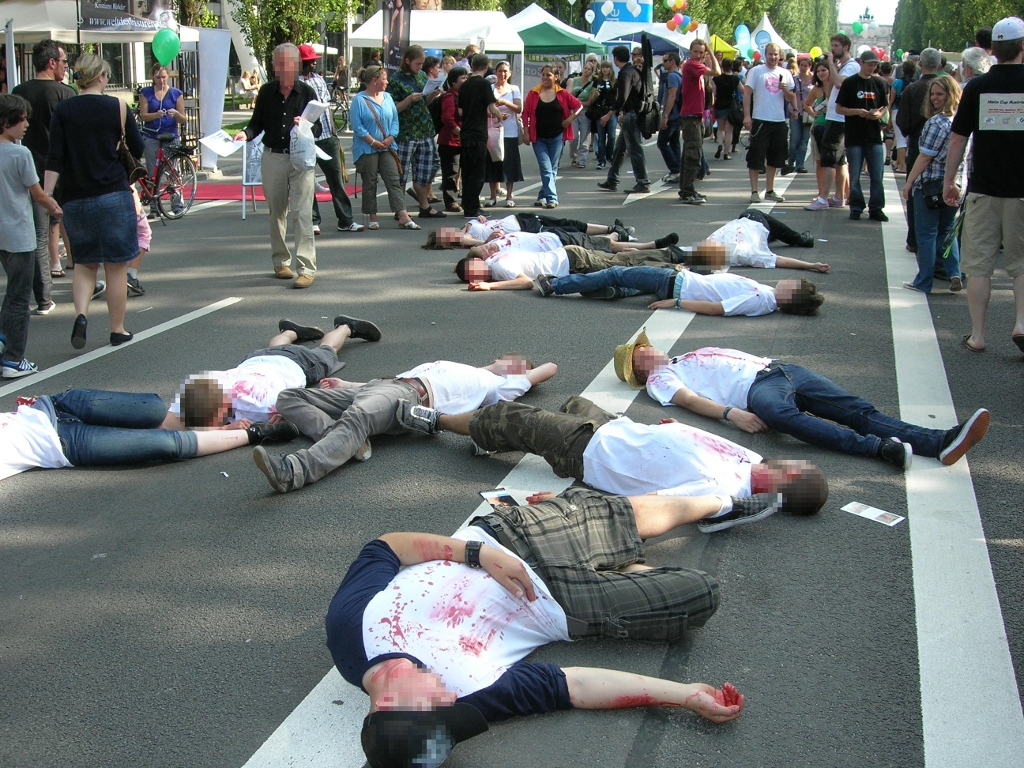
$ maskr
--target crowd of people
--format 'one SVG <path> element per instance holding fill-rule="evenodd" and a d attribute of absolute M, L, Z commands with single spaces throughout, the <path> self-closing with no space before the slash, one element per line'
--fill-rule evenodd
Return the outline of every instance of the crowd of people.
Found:
<path fill-rule="evenodd" d="M 347 341 L 380 342 L 383 330 L 369 320 L 338 314 L 330 331 L 281 318 L 276 335 L 232 369 L 191 375 L 169 407 L 156 395 L 78 389 L 21 400 L 15 413 L 0 414 L 0 480 L 27 469 L 186 460 L 247 445 L 274 492 L 296 492 L 350 463 L 369 461 L 376 435 L 466 435 L 476 456 L 518 450 L 542 456 L 556 474 L 583 485 L 479 516 L 453 536 L 398 531 L 373 539 L 350 566 L 327 614 L 328 647 L 342 676 L 372 699 L 360 737 L 371 766 L 439 765 L 456 744 L 511 716 L 574 708 L 683 707 L 718 723 L 739 718 L 745 701 L 735 687 L 682 683 L 613 671 L 523 662 L 532 649 L 576 636 L 673 641 L 710 620 L 721 601 L 715 577 L 697 570 L 643 565 L 644 540 L 690 523 L 706 535 L 765 520 L 777 512 L 815 515 L 828 501 L 828 480 L 813 463 L 772 459 L 675 419 L 642 425 L 574 396 L 556 413 L 515 401 L 557 374 L 557 366 L 508 353 L 481 367 L 457 361 L 408 361 L 363 384 L 338 378 Z M 429 231 L 425 248 L 470 250 L 453 268 L 472 291 L 521 290 L 604 299 L 654 293 L 650 307 L 717 316 L 815 315 L 826 298 L 808 279 L 781 279 L 773 287 L 724 271 L 728 265 L 829 272 L 829 264 L 776 255 L 770 243 L 812 249 L 815 238 L 753 208 L 687 247 L 671 232 L 643 241 L 632 227 L 520 212 L 488 220 L 482 208 L 516 208 L 513 187 L 524 180 L 519 146 L 533 147 L 541 180 L 534 207 L 558 207 L 557 170 L 567 141 L 573 167 L 587 168 L 592 138 L 603 190 L 615 191 L 628 154 L 638 194 L 650 192 L 641 115 L 644 93 L 655 86 L 642 52 L 615 46 L 610 62 L 587 58 L 577 78 L 560 61 L 540 68 L 541 83 L 524 94 L 512 82 L 512 67 L 469 46 L 462 61 L 439 61 L 412 44 L 394 73 L 372 62 L 358 73 L 363 89 L 351 96 L 352 158 L 363 184 L 362 209 L 369 230 L 380 229 L 376 191 L 381 180 L 399 228 L 420 231 L 422 222 L 462 213 L 466 224 Z M 835 34 L 825 55 L 784 60 L 777 44 L 765 45 L 763 64 L 715 56 L 702 40 L 662 61 L 658 149 L 683 204 L 705 204 L 696 184 L 712 172 L 702 148 L 717 126 L 715 161 L 731 161 L 740 129 L 750 133 L 746 157 L 751 203 L 785 200 L 773 187 L 779 174 L 803 173 L 809 143 L 819 186 L 808 211 L 849 208 L 849 219 L 886 221 L 883 170 L 889 162 L 906 175 L 910 249 L 917 254 L 919 272 L 907 289 L 929 293 L 940 270 L 956 293 L 966 284 L 973 329 L 962 341 L 971 352 L 985 351 L 985 317 L 994 266 L 1002 250 L 1018 307 L 1011 340 L 1024 352 L 1024 196 L 1021 148 L 988 95 L 1024 93 L 1024 20 L 1001 20 L 963 56 L 957 79 L 944 72 L 940 51 L 927 49 L 895 71 L 870 50 L 853 59 L 848 36 Z M 161 137 L 183 123 L 182 97 L 159 65 L 141 99 L 142 132 L 118 100 L 103 94 L 110 68 L 99 56 L 79 56 L 75 91 L 61 84 L 68 58 L 58 43 L 44 40 L 32 52 L 38 78 L 0 97 L 0 261 L 8 277 L 0 324 L 4 379 L 35 372 L 25 356 L 33 281 L 39 310 L 51 308 L 52 242 L 59 219 L 75 261 L 73 347 L 83 348 L 100 264 L 104 267 L 112 346 L 132 340 L 124 325 L 126 295 L 137 288 L 145 219 L 117 153 L 120 145 L 152 166 Z M 818 373 L 782 360 L 712 346 L 670 358 L 642 334 L 612 351 L 617 378 L 660 403 L 729 422 L 746 433 L 774 430 L 813 445 L 909 468 L 915 453 L 952 466 L 985 436 L 991 416 L 983 407 L 949 430 L 920 427 L 888 416 Z M 235 140 L 263 139 L 262 178 L 268 204 L 273 274 L 300 289 L 314 284 L 319 217 L 312 169 L 292 162 L 292 136 L 308 103 L 331 97 L 311 46 L 285 43 L 273 50 L 274 78 L 256 89 L 251 119 Z M 344 187 L 339 137 L 327 115 L 310 126 L 341 231 L 360 232 Z M 313 444 L 278 456 L 263 447 L 303 436 Z M 286 239 L 289 220 L 297 231 L 294 261 Z M 966 190 L 961 243 L 954 227 Z M 405 205 L 409 195 L 417 202 L 416 221 Z"/>

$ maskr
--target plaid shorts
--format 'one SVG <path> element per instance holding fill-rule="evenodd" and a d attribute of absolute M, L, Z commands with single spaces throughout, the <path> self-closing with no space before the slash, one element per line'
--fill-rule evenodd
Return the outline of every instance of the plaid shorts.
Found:
<path fill-rule="evenodd" d="M 688 628 L 701 627 L 716 612 L 719 601 L 718 581 L 704 572 L 669 566 L 623 573 L 617 569 L 644 561 L 644 547 L 637 530 L 632 505 L 626 497 L 608 495 L 586 488 L 570 488 L 557 498 L 529 507 L 510 507 L 486 516 L 483 521 L 512 544 L 513 550 L 536 570 L 568 617 L 569 631 L 574 635 L 662 641 L 679 639 Z"/>
<path fill-rule="evenodd" d="M 401 182 L 404 186 L 411 173 L 413 182 L 422 185 L 428 185 L 433 181 L 440 167 L 439 157 L 433 138 L 427 138 L 398 142 L 394 143 L 402 166 Z"/>

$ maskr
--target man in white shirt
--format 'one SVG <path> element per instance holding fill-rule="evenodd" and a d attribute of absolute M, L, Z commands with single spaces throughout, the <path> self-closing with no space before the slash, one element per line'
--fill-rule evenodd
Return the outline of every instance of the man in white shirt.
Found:
<path fill-rule="evenodd" d="M 643 331 L 634 343 L 617 346 L 614 356 L 616 375 L 635 389 L 645 388 L 651 397 L 663 405 L 677 405 L 698 414 L 729 421 L 745 432 L 754 433 L 773 429 L 813 445 L 847 453 L 881 459 L 902 469 L 909 469 L 914 454 L 938 459 L 947 466 L 956 462 L 986 434 L 990 412 L 979 408 L 968 420 L 947 430 L 922 428 L 881 414 L 870 402 L 849 394 L 829 379 L 799 366 L 730 349 L 703 348 L 672 358 L 655 349 Z"/>
<path fill-rule="evenodd" d="M 439 361 L 423 364 L 390 378 L 361 383 L 328 378 L 320 382 L 320 389 L 288 389 L 277 398 L 277 408 L 281 418 L 295 425 L 301 434 L 315 441 L 313 447 L 275 457 L 258 447 L 253 454 L 254 461 L 276 491 L 286 493 L 317 481 L 353 458 L 363 462 L 371 456 L 370 436 L 381 434 L 404 434 L 417 428 L 414 423 L 421 418 L 420 411 L 459 414 L 501 401 L 514 400 L 557 373 L 557 365 L 548 362 L 535 368 L 529 360 L 514 354 L 500 357 L 490 365 L 479 368 L 450 361 Z"/>
<path fill-rule="evenodd" d="M 668 419 L 657 425 L 645 425 L 607 413 L 582 397 L 573 397 L 556 413 L 518 403 L 500 403 L 458 416 L 438 415 L 436 429 L 471 436 L 477 453 L 520 451 L 541 455 L 559 477 L 573 477 L 599 490 L 624 495 L 656 494 L 663 495 L 742 497 L 765 493 L 780 493 L 784 496 L 780 509 L 795 514 L 812 514 L 821 509 L 828 497 L 828 484 L 821 470 L 804 461 L 764 461 L 760 455 L 728 440 Z M 700 529 L 708 533 L 717 529 L 713 515 Z"/>
<path fill-rule="evenodd" d="M 592 236 L 603 235 L 620 242 L 634 242 L 635 228 L 624 225 L 619 219 L 615 219 L 613 225 L 598 224 L 564 218 L 558 218 L 532 213 L 521 212 L 498 219 L 489 219 L 482 214 L 466 223 L 461 230 L 450 228 L 439 228 L 428 235 L 426 249 L 449 249 L 459 246 L 468 248 L 512 232 L 538 233 L 553 230 L 577 232 Z"/>
<path fill-rule="evenodd" d="M 785 199 L 774 191 L 774 182 L 777 169 L 784 167 L 788 156 L 788 126 L 785 106 L 787 101 L 795 106 L 794 85 L 792 74 L 784 67 L 779 65 L 781 50 L 777 44 L 771 42 L 765 46 L 765 63 L 755 67 L 748 72 L 744 81 L 744 126 L 750 133 L 750 144 L 747 154 L 747 166 L 751 189 L 751 203 L 762 201 L 758 189 L 758 180 L 761 169 L 766 167 L 766 190 L 764 199 L 782 203 Z"/>
<path fill-rule="evenodd" d="M 750 209 L 710 234 L 706 240 L 682 249 L 687 255 L 686 264 L 692 269 L 704 269 L 719 270 L 733 266 L 761 268 L 781 268 L 810 270 L 824 273 L 829 270 L 829 265 L 821 262 L 810 262 L 774 254 L 769 245 L 772 241 L 779 240 L 790 246 L 813 248 L 815 240 L 809 231 L 797 232 L 784 224 L 777 218 L 754 209 Z"/>

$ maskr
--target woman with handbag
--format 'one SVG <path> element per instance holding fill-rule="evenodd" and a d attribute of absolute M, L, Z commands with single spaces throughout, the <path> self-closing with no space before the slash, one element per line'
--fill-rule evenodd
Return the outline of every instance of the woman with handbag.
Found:
<path fill-rule="evenodd" d="M 398 112 L 392 96 L 385 92 L 388 81 L 388 71 L 380 66 L 372 65 L 365 68 L 361 74 L 366 89 L 353 97 L 350 112 L 351 127 L 353 131 L 353 152 L 354 164 L 362 179 L 363 190 L 361 211 L 369 217 L 368 230 L 379 230 L 376 193 L 378 177 L 382 179 L 387 190 L 390 209 L 396 214 L 401 229 L 420 230 L 420 226 L 411 220 L 406 210 L 401 182 L 401 167 L 394 144 L 399 130 Z"/>
<path fill-rule="evenodd" d="M 504 135 L 503 144 L 504 153 L 502 161 L 493 161 L 488 158 L 488 166 L 486 179 L 490 184 L 491 199 L 484 203 L 484 207 L 494 207 L 497 203 L 497 196 L 500 192 L 500 182 L 505 181 L 506 209 L 515 207 L 513 196 L 513 184 L 524 180 L 519 147 L 521 137 L 519 116 L 523 110 L 523 101 L 519 87 L 509 82 L 511 74 L 511 64 L 507 61 L 500 61 L 496 66 L 494 71 L 496 82 L 493 88 L 497 108 L 501 112 Z"/>
<path fill-rule="evenodd" d="M 712 77 L 712 88 L 714 95 L 714 107 L 715 117 L 718 123 L 718 146 L 714 159 L 731 160 L 730 150 L 733 144 L 733 124 L 730 118 L 733 100 L 739 86 L 740 78 L 733 71 L 734 60 L 726 59 L 721 62 L 722 74 Z"/>
<path fill-rule="evenodd" d="M 555 208 L 558 204 L 557 189 L 555 184 L 558 165 L 565 141 L 573 139 L 572 123 L 584 109 L 579 100 L 568 91 L 557 84 L 555 70 L 551 65 L 545 65 L 541 71 L 541 84 L 531 89 L 526 99 L 523 114 L 523 123 L 538 162 L 542 183 L 534 207 Z"/>
<path fill-rule="evenodd" d="M 73 298 L 76 312 L 71 341 L 73 348 L 85 347 L 88 307 L 94 291 L 99 265 L 103 265 L 107 283 L 106 299 L 110 322 L 110 344 L 116 346 L 133 339 L 124 327 L 127 292 L 127 266 L 139 253 L 135 205 L 130 189 L 129 173 L 142 174 L 145 170 L 135 159 L 144 153 L 144 145 L 136 121 L 129 117 L 124 101 L 103 94 L 111 72 L 109 64 L 97 55 L 87 54 L 78 57 L 75 74 L 80 96 L 60 102 L 54 109 L 50 126 L 50 144 L 46 164 L 44 190 L 51 195 L 60 178 L 60 203 L 64 212 L 63 221 L 76 263 L 73 282 Z"/>
<path fill-rule="evenodd" d="M 612 107 L 615 97 L 615 74 L 611 61 L 604 60 L 599 64 L 597 77 L 589 98 L 585 104 L 587 115 L 596 138 L 597 170 L 604 170 L 615 145 L 617 124 L 617 115 L 613 115 L 606 124 L 601 124 L 601 119 Z"/>
<path fill-rule="evenodd" d="M 928 97 L 921 110 L 927 119 L 919 140 L 920 153 L 908 176 L 902 191 L 905 199 L 914 206 L 914 223 L 918 246 L 917 255 L 918 273 L 914 280 L 903 284 L 907 289 L 930 293 L 937 259 L 943 255 L 938 252 L 939 243 L 944 242 L 955 220 L 957 208 L 943 203 L 943 182 L 950 139 L 952 120 L 959 104 L 961 92 L 959 85 L 948 74 L 940 74 L 930 82 Z M 950 282 L 949 291 L 958 293 L 963 287 L 959 264 L 959 250 L 957 241 L 954 237 L 943 265 Z M 962 163 L 957 172 L 958 177 L 962 170 Z"/>

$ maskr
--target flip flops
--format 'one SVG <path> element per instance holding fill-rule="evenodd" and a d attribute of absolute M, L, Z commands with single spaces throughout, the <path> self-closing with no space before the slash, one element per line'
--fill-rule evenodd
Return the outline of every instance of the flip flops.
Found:
<path fill-rule="evenodd" d="M 411 220 L 401 225 L 401 228 L 408 230 L 420 230 L 421 228 L 420 226 Z"/>
<path fill-rule="evenodd" d="M 55 279 L 58 278 L 62 278 L 66 276 L 66 273 L 64 269 L 55 270 L 51 269 L 50 271 L 51 277 Z"/>
<path fill-rule="evenodd" d="M 971 334 L 968 334 L 962 337 L 962 345 L 968 350 L 974 353 L 982 353 L 986 352 L 986 348 L 979 348 L 972 346 L 969 342 L 970 337 L 971 339 Z M 1024 337 L 1021 338 L 1024 340 Z"/>

